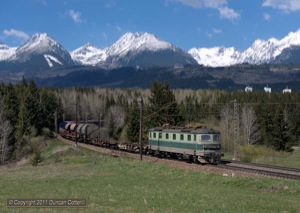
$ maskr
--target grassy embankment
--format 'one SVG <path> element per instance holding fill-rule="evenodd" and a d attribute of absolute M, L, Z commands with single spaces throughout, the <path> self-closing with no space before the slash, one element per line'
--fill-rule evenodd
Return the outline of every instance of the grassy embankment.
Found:
<path fill-rule="evenodd" d="M 276 151 L 270 148 L 263 146 L 243 145 L 245 146 L 240 146 L 239 152 L 240 156 L 240 159 L 245 162 L 250 162 L 266 164 L 281 166 L 286 167 L 300 168 L 300 147 L 293 147 L 293 151 L 291 152 Z M 226 155 L 222 158 L 224 159 L 228 159 L 229 160 L 233 159 L 233 154 L 227 153 L 224 154 Z"/>
<path fill-rule="evenodd" d="M 4 168 L 0 170 L 0 212 L 300 212 L 300 186 L 299 181 L 293 181 L 269 179 L 259 179 L 235 177 L 226 177 L 179 169 L 152 163 L 142 162 L 124 157 L 115 158 L 81 148 L 77 148 L 54 141 L 43 150 L 44 161 L 39 165 L 34 167 L 29 164 L 10 168 Z M 6 208 L 6 198 L 87 198 L 88 207 L 84 208 Z"/>

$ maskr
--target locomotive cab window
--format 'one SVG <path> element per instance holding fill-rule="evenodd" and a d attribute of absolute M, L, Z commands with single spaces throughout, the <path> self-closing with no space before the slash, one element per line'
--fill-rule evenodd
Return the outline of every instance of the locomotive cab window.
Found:
<path fill-rule="evenodd" d="M 153 133 L 153 138 L 156 138 L 156 133 Z"/>
<path fill-rule="evenodd" d="M 182 134 L 180 134 L 180 140 L 184 140 L 184 135 Z"/>
<path fill-rule="evenodd" d="M 191 135 L 188 135 L 188 136 L 187 140 L 190 141 L 191 141 Z"/>
<path fill-rule="evenodd" d="M 167 132 L 165 137 L 167 138 L 165 139 L 169 139 L 169 134 Z"/>
<path fill-rule="evenodd" d="M 201 141 L 211 141 L 211 136 L 209 135 L 201 135 Z"/>
<path fill-rule="evenodd" d="M 159 139 L 163 138 L 162 137 L 162 133 L 159 133 Z"/>
<path fill-rule="evenodd" d="M 176 140 L 176 134 L 173 134 L 173 140 Z"/>

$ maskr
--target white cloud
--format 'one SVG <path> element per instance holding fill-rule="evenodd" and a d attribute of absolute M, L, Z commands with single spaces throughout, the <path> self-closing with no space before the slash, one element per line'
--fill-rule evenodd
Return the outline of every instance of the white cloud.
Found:
<path fill-rule="evenodd" d="M 220 34 L 224 32 L 220 29 L 216 29 L 214 28 L 213 30 L 214 34 Z"/>
<path fill-rule="evenodd" d="M 47 6 L 47 1 L 45 0 L 40 0 L 41 3 L 45 6 Z"/>
<path fill-rule="evenodd" d="M 68 15 L 72 18 L 75 23 L 80 23 L 84 21 L 81 19 L 81 13 L 77 11 L 75 11 L 71 9 L 71 10 L 68 11 Z"/>
<path fill-rule="evenodd" d="M 221 34 L 224 32 L 220 29 L 213 28 L 212 31 L 213 32 L 207 32 L 205 33 L 207 37 L 211 38 L 215 35 L 217 34 Z"/>
<path fill-rule="evenodd" d="M 227 6 L 225 7 L 219 8 L 220 16 L 222 18 L 232 20 L 238 19 L 240 16 L 241 15 L 233 10 L 233 9 L 227 7 Z"/>
<path fill-rule="evenodd" d="M 106 8 L 111 8 L 116 6 L 116 4 L 115 0 L 112 0 L 108 1 L 105 5 Z"/>
<path fill-rule="evenodd" d="M 210 38 L 214 37 L 213 36 L 213 34 L 208 32 L 206 32 L 206 36 Z"/>
<path fill-rule="evenodd" d="M 122 32 L 122 28 L 121 27 L 117 25 L 116 28 L 119 32 Z"/>
<path fill-rule="evenodd" d="M 266 21 L 272 20 L 271 19 L 271 15 L 270 15 L 266 13 L 264 13 L 263 16 Z"/>
<path fill-rule="evenodd" d="M 202 2 L 198 0 L 168 0 L 171 2 L 178 2 L 183 4 L 189 6 L 196 8 L 202 8 L 203 6 Z"/>
<path fill-rule="evenodd" d="M 231 8 L 228 7 L 228 5 L 227 0 L 165 0 L 168 2 L 177 2 L 197 9 L 204 8 L 209 8 L 216 9 L 218 10 L 220 14 L 220 18 L 222 18 L 232 20 L 238 19 L 240 16 L 240 14 Z"/>
<path fill-rule="evenodd" d="M 104 32 L 103 34 L 102 32 L 102 36 L 104 40 L 107 40 L 108 39 L 108 35 Z"/>
<path fill-rule="evenodd" d="M 7 30 L 5 29 L 3 32 L 3 34 L 5 38 L 8 37 L 14 37 L 18 38 L 22 40 L 26 40 L 29 39 L 29 35 L 22 31 L 13 29 Z"/>
<path fill-rule="evenodd" d="M 227 5 L 227 0 L 200 0 L 202 1 L 204 6 L 206 7 L 213 8 L 217 8 L 217 9 L 219 8 Z"/>
<path fill-rule="evenodd" d="M 292 12 L 300 10 L 300 1 L 298 0 L 264 0 L 263 4 L 261 5 L 264 7 L 270 7 L 272 8 L 281 10 L 288 13 L 288 12 Z"/>

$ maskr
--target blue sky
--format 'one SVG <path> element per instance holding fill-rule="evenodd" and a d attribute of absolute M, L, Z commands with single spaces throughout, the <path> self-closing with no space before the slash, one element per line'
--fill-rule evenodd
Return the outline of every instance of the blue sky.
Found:
<path fill-rule="evenodd" d="M 0 41 L 10 46 L 18 46 L 23 43 L 31 36 L 36 33 L 48 33 L 51 37 L 59 42 L 68 50 L 73 50 L 89 42 L 95 46 L 101 48 L 107 47 L 116 41 L 119 37 L 127 32 L 147 32 L 155 35 L 162 40 L 169 42 L 186 51 L 194 47 L 212 47 L 217 46 L 234 47 L 239 50 L 244 50 L 252 44 L 255 39 L 268 39 L 272 37 L 280 39 L 292 31 L 300 29 L 300 0 L 0 0 Z"/>

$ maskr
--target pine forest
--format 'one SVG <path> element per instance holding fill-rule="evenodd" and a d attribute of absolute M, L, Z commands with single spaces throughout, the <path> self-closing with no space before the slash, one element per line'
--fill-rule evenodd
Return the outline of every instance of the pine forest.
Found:
<path fill-rule="evenodd" d="M 92 122 L 99 125 L 102 139 L 131 142 L 138 142 L 139 134 L 140 110 L 142 109 L 143 134 L 142 142 L 147 144 L 147 130 L 152 127 L 165 125 L 188 126 L 204 126 L 220 130 L 222 139 L 222 148 L 225 153 L 233 153 L 234 143 L 234 129 L 237 128 L 238 143 L 242 150 L 246 147 L 266 147 L 273 150 L 287 152 L 293 152 L 292 147 L 300 144 L 300 96 L 297 92 L 288 94 L 256 92 L 251 93 L 241 92 L 231 92 L 220 90 L 206 90 L 170 89 L 170 84 L 166 82 L 154 82 L 150 89 L 132 89 L 87 87 L 65 88 L 61 89 L 53 88 L 38 88 L 34 81 L 27 82 L 24 78 L 19 84 L 0 84 L 0 164 L 20 159 L 25 156 L 39 153 L 39 150 L 43 145 L 32 140 L 35 136 L 55 136 L 60 122 L 65 121 Z"/>

